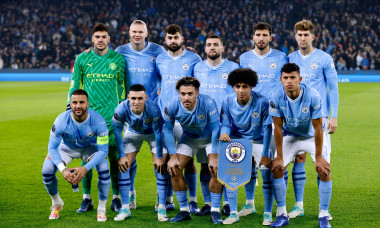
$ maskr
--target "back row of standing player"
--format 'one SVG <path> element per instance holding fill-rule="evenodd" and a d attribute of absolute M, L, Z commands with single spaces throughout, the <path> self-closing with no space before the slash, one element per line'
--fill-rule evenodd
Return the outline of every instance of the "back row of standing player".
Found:
<path fill-rule="evenodd" d="M 145 41 L 148 34 L 145 23 L 141 21 L 134 21 L 130 28 L 130 37 L 131 43 L 119 47 L 116 51 L 124 56 L 127 68 L 127 87 L 134 84 L 140 84 L 144 85 L 150 98 L 153 99 L 157 98 L 162 112 L 167 103 L 176 95 L 175 84 L 182 76 L 195 76 L 201 81 L 200 92 L 210 96 L 215 100 L 220 111 L 223 97 L 234 92 L 227 84 L 228 73 L 239 67 L 239 65 L 222 58 L 224 48 L 222 39 L 217 36 L 207 37 L 205 50 L 207 55 L 207 60 L 201 61 L 200 57 L 194 53 L 182 48 L 183 37 L 179 26 L 171 25 L 165 30 L 165 43 L 169 49 L 167 53 L 161 46 Z M 291 54 L 288 58 L 284 53 L 270 48 L 269 44 L 271 40 L 271 27 L 265 23 L 259 23 L 254 27 L 253 38 L 255 45 L 254 49 L 243 54 L 240 58 L 240 66 L 250 68 L 257 72 L 259 79 L 259 83 L 254 90 L 269 98 L 275 89 L 282 85 L 279 79 L 281 66 L 288 62 L 294 62 L 300 66 L 303 82 L 314 88 L 321 94 L 323 106 L 323 114 L 326 133 L 332 133 L 336 131 L 337 125 L 338 93 L 336 73 L 332 58 L 324 52 L 312 47 L 314 36 L 312 22 L 302 21 L 295 26 L 295 37 L 299 45 L 300 50 Z M 300 156 L 296 161 L 293 171 L 298 176 L 292 180 L 300 180 L 300 183 L 295 183 L 296 205 L 295 209 L 299 216 L 303 214 L 303 189 L 305 184 L 304 157 Z M 256 172 L 252 171 L 252 181 L 246 186 L 247 198 L 247 204 L 243 206 L 250 212 L 254 212 L 253 197 Z M 201 176 L 201 180 L 202 190 L 207 186 L 208 167 L 202 165 Z M 189 182 L 193 182 L 194 175 L 189 175 Z M 206 164 L 208 162 L 200 160 L 201 164 Z M 331 108 L 331 118 L 328 120 Z M 207 190 L 206 188 L 205 201 L 207 197 Z M 330 97 L 328 92 L 330 88 Z"/>

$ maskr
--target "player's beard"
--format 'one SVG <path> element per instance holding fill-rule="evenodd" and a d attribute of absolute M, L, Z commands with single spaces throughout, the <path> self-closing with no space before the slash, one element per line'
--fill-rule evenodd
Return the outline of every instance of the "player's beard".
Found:
<path fill-rule="evenodd" d="M 81 117 L 87 113 L 87 108 L 83 108 L 85 109 L 80 109 L 82 110 L 81 114 L 77 115 L 75 109 L 73 109 L 73 113 L 76 117 L 80 119 Z"/>
<path fill-rule="evenodd" d="M 176 45 L 172 46 L 174 45 L 169 45 L 168 48 L 171 52 L 175 52 L 179 50 L 182 46 L 182 44 L 178 45 Z"/>
<path fill-rule="evenodd" d="M 212 55 L 208 54 L 207 57 L 212 60 L 214 60 L 218 59 L 221 55 L 221 54 L 216 52 L 214 55 Z"/>
<path fill-rule="evenodd" d="M 265 43 L 267 44 L 263 46 L 259 46 L 259 44 L 255 44 L 260 51 L 262 51 L 268 47 L 269 43 Z"/>

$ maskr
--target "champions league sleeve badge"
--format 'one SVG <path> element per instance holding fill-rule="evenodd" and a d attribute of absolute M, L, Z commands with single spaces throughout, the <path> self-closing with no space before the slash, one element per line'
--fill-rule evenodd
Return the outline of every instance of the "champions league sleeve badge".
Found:
<path fill-rule="evenodd" d="M 219 154 L 218 169 L 218 181 L 224 185 L 224 186 L 233 191 L 249 182 L 251 178 L 252 160 L 252 141 L 245 139 L 231 139 L 231 142 L 227 142 L 219 141 L 218 150 Z"/>

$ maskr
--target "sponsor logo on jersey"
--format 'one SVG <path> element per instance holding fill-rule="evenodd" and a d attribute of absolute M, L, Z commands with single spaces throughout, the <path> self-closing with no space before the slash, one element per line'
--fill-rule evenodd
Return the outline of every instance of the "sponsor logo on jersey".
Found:
<path fill-rule="evenodd" d="M 155 117 L 154 119 L 153 117 L 153 122 L 155 122 L 159 120 L 159 117 Z"/>
<path fill-rule="evenodd" d="M 257 112 L 253 112 L 252 116 L 255 118 L 258 118 L 259 117 L 259 113 Z"/>
<path fill-rule="evenodd" d="M 201 114 L 199 116 L 198 114 L 198 118 L 201 120 L 204 120 L 205 119 L 205 115 Z"/>
<path fill-rule="evenodd" d="M 224 79 L 227 79 L 228 78 L 228 74 L 226 73 L 222 73 L 221 77 Z"/>
<path fill-rule="evenodd" d="M 189 65 L 188 64 L 184 64 L 183 66 L 183 70 L 189 70 Z"/>
<path fill-rule="evenodd" d="M 86 78 L 93 79 L 111 79 L 115 77 L 115 75 L 113 74 L 108 74 L 96 73 L 93 73 L 85 75 L 88 77 Z"/>
<path fill-rule="evenodd" d="M 270 63 L 270 67 L 271 69 L 275 69 L 277 67 L 275 62 L 271 62 L 273 63 Z"/>
<path fill-rule="evenodd" d="M 302 106 L 302 111 L 303 113 L 307 113 L 309 111 L 308 107 L 304 106 L 303 108 Z"/>
<path fill-rule="evenodd" d="M 145 120 L 144 118 L 144 123 L 148 124 L 149 123 L 151 122 L 151 119 L 147 118 Z"/>
<path fill-rule="evenodd" d="M 217 111 L 217 109 L 215 109 L 209 113 L 210 116 L 214 115 Z"/>
<path fill-rule="evenodd" d="M 238 163 L 242 161 L 245 157 L 246 153 L 244 146 L 240 143 L 236 142 L 233 142 L 226 147 L 225 153 L 228 160 L 233 163 Z"/>
<path fill-rule="evenodd" d="M 109 67 L 111 70 L 115 70 L 116 68 L 116 64 L 114 63 L 110 63 Z"/>
<path fill-rule="evenodd" d="M 318 110 L 319 109 L 321 105 L 320 104 L 318 105 L 313 107 L 313 110 Z"/>
<path fill-rule="evenodd" d="M 311 68 L 315 70 L 316 69 L 318 68 L 318 64 L 316 63 L 312 63 L 311 66 Z"/>

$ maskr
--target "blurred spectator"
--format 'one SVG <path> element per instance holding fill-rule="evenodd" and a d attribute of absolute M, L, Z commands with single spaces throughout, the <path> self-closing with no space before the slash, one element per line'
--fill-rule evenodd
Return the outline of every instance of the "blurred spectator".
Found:
<path fill-rule="evenodd" d="M 3 68 L 63 68 L 70 69 L 76 56 L 84 50 L 91 46 L 91 29 L 97 23 L 101 22 L 107 24 L 110 28 L 111 42 L 112 49 L 127 42 L 129 25 L 133 20 L 140 19 L 146 21 L 149 32 L 149 40 L 156 43 L 163 44 L 163 30 L 168 24 L 177 23 L 183 28 L 183 32 L 187 46 L 194 47 L 200 54 L 202 58 L 206 57 L 204 53 L 204 42 L 207 35 L 214 33 L 219 35 L 224 39 L 225 47 L 225 57 L 233 61 L 238 62 L 240 54 L 253 48 L 252 37 L 252 29 L 254 24 L 260 21 L 265 21 L 273 26 L 273 41 L 271 47 L 282 51 L 288 54 L 296 50 L 297 46 L 294 38 L 293 27 L 296 22 L 305 18 L 311 20 L 315 25 L 316 29 L 314 46 L 331 54 L 336 63 L 345 61 L 345 67 L 350 70 L 360 69 L 363 58 L 363 53 L 367 53 L 366 69 L 380 69 L 380 49 L 379 38 L 380 4 L 374 4 L 373 0 L 342 0 L 338 1 L 324 0 L 311 2 L 306 0 L 270 0 L 266 1 L 256 0 L 237 1 L 225 0 L 215 1 L 209 0 L 195 1 L 176 0 L 147 1 L 135 0 L 84 1 L 68 0 L 57 1 L 41 0 L 1 0 L 0 5 L 0 55 L 2 56 Z"/>
<path fill-rule="evenodd" d="M 344 57 L 340 56 L 338 62 L 336 64 L 337 69 L 340 70 L 345 70 L 347 69 L 346 62 L 343 58 Z"/>

